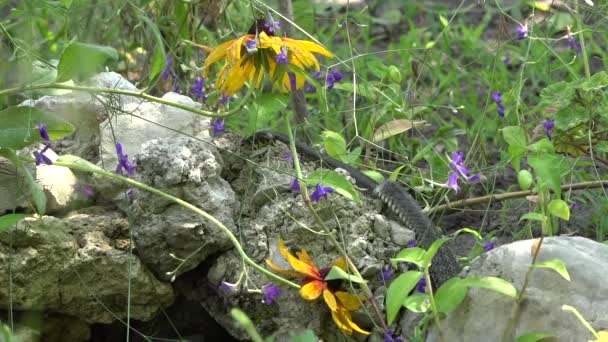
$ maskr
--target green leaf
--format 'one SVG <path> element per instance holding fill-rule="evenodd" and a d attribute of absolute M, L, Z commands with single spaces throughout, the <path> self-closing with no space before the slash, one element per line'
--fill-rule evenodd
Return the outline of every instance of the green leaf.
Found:
<path fill-rule="evenodd" d="M 418 128 L 427 126 L 427 122 L 423 120 L 419 121 L 410 120 L 402 119 L 396 119 L 388 122 L 376 129 L 372 138 L 372 142 L 378 142 L 408 131 L 414 128 Z"/>
<path fill-rule="evenodd" d="M 0 147 L 4 147 L 16 150 L 21 149 L 41 140 L 38 125 L 45 124 L 51 140 L 56 140 L 64 137 L 74 132 L 74 127 L 68 122 L 48 112 L 43 111 L 33 107 L 19 106 L 21 107 L 10 107 L 0 112 Z"/>
<path fill-rule="evenodd" d="M 390 284 L 386 294 L 386 305 L 387 321 L 388 325 L 391 325 L 395 319 L 402 305 L 404 300 L 407 296 L 417 284 L 422 275 L 422 272 L 416 271 L 409 271 L 402 274 L 398 277 Z"/>
<path fill-rule="evenodd" d="M 456 236 L 462 232 L 470 234 L 474 236 L 477 240 L 482 241 L 483 241 L 483 237 L 482 236 L 479 232 L 474 230 L 470 228 L 462 228 L 454 233 L 453 235 Z"/>
<path fill-rule="evenodd" d="M 312 173 L 305 179 L 306 183 L 312 185 L 321 184 L 325 186 L 329 186 L 333 188 L 337 193 L 349 199 L 354 201 L 359 204 L 361 203 L 360 197 L 353 187 L 353 184 L 344 176 L 334 171 L 319 170 Z"/>
<path fill-rule="evenodd" d="M 495 291 L 511 297 L 515 298 L 517 294 L 517 291 L 514 286 L 505 280 L 497 277 L 489 277 L 481 278 L 476 276 L 463 279 L 461 283 L 462 286 L 483 288 Z"/>
<path fill-rule="evenodd" d="M 528 156 L 528 162 L 532 167 L 536 173 L 538 181 L 547 184 L 555 193 L 557 198 L 561 197 L 561 185 L 560 181 L 561 175 L 561 166 L 563 159 L 555 155 L 547 154 L 536 154 Z"/>
<path fill-rule="evenodd" d="M 308 329 L 300 333 L 294 335 L 289 338 L 289 342 L 317 342 L 318 340 L 316 336 L 312 330 Z"/>
<path fill-rule="evenodd" d="M 361 171 L 364 173 L 364 174 L 372 179 L 376 182 L 378 183 L 382 183 L 384 180 L 384 176 L 380 173 L 376 171 L 370 170 Z"/>
<path fill-rule="evenodd" d="M 166 65 L 166 54 L 164 48 L 164 44 L 161 33 L 156 24 L 145 15 L 138 15 L 139 19 L 146 23 L 148 27 L 152 30 L 155 42 L 155 47 L 156 47 L 152 61 L 152 65 L 150 69 L 149 76 L 150 81 L 152 81 L 165 69 Z"/>
<path fill-rule="evenodd" d="M 16 223 L 21 220 L 27 217 L 31 217 L 31 215 L 23 214 L 9 214 L 1 216 L 0 217 L 0 232 L 11 227 Z"/>
<path fill-rule="evenodd" d="M 518 337 L 513 341 L 516 342 L 534 342 L 541 341 L 545 339 L 554 338 L 558 337 L 556 336 L 551 334 L 543 333 L 528 333 Z"/>
<path fill-rule="evenodd" d="M 400 173 L 407 165 L 408 164 L 406 164 L 399 166 L 399 167 L 392 171 L 390 176 L 389 177 L 390 180 L 396 181 Z"/>
<path fill-rule="evenodd" d="M 569 311 L 573 313 L 581 322 L 592 334 L 597 336 L 598 334 L 597 333 L 585 318 L 579 313 L 577 309 L 571 306 L 567 305 L 562 305 L 562 310 L 565 311 Z M 598 342 L 603 342 L 603 340 L 598 340 Z M 604 338 L 608 337 L 608 336 L 604 335 Z"/>
<path fill-rule="evenodd" d="M 542 89 L 540 96 L 541 98 L 539 105 L 545 107 L 553 107 L 562 108 L 570 105 L 575 93 L 573 88 L 566 82 L 562 81 L 557 83 L 552 84 Z"/>
<path fill-rule="evenodd" d="M 590 79 L 584 82 L 579 86 L 575 87 L 581 89 L 585 91 L 601 90 L 608 87 L 608 73 L 605 71 L 600 71 L 592 75 Z"/>
<path fill-rule="evenodd" d="M 456 277 L 448 280 L 437 290 L 435 296 L 435 300 L 437 305 L 437 309 L 439 312 L 448 313 L 454 310 L 463 302 L 466 297 L 467 291 L 467 287 L 462 285 L 462 279 Z"/>
<path fill-rule="evenodd" d="M 542 262 L 538 262 L 532 265 L 532 267 L 547 268 L 551 269 L 555 271 L 559 274 L 565 279 L 569 281 L 571 281 L 569 274 L 565 265 L 561 260 L 557 259 L 553 259 L 551 260 L 544 261 Z"/>
<path fill-rule="evenodd" d="M 442 15 L 439 15 L 439 18 L 441 23 L 443 27 L 447 27 L 449 24 L 448 20 L 447 19 L 447 18 Z"/>
<path fill-rule="evenodd" d="M 510 160 L 510 162 L 515 171 L 519 171 L 520 167 L 521 159 L 525 152 L 526 152 L 526 148 L 517 146 L 509 145 L 507 150 Z"/>
<path fill-rule="evenodd" d="M 544 222 L 547 218 L 546 216 L 540 213 L 529 213 L 522 215 L 519 221 L 526 219 L 527 220 L 532 220 Z"/>
<path fill-rule="evenodd" d="M 436 254 L 443 244 L 450 240 L 450 238 L 443 238 L 435 241 L 433 243 L 428 249 L 428 250 L 425 255 L 424 260 L 422 267 L 427 268 L 432 264 L 432 260 L 433 258 Z"/>
<path fill-rule="evenodd" d="M 62 155 L 54 162 L 63 164 L 67 167 L 78 170 L 83 172 L 92 173 L 99 171 L 103 171 L 103 169 L 96 165 L 80 157 L 72 155 Z"/>
<path fill-rule="evenodd" d="M 56 82 L 64 82 L 71 79 L 78 80 L 83 80 L 93 75 L 104 66 L 108 60 L 118 60 L 118 53 L 114 48 L 91 44 L 77 42 L 73 42 L 66 47 L 60 58 L 58 69 L 58 74 Z"/>
<path fill-rule="evenodd" d="M 412 312 L 421 313 L 427 312 L 430 306 L 429 299 L 429 294 L 416 292 L 408 296 L 407 296 L 403 302 L 403 306 Z"/>
<path fill-rule="evenodd" d="M 348 154 L 346 143 L 343 137 L 339 133 L 327 130 L 322 132 L 321 136 L 326 150 L 329 156 L 333 158 L 344 162 L 345 159 Z"/>
<path fill-rule="evenodd" d="M 518 181 L 519 185 L 522 190 L 529 190 L 533 182 L 533 177 L 532 173 L 527 170 L 520 170 L 518 173 Z"/>
<path fill-rule="evenodd" d="M 366 283 L 366 280 L 365 280 L 358 276 L 349 274 L 340 268 L 336 266 L 332 266 L 331 270 L 330 271 L 324 279 L 325 280 L 327 281 L 332 280 L 341 279 L 361 284 L 362 283 Z"/>
<path fill-rule="evenodd" d="M 505 140 L 510 146 L 523 147 L 527 147 L 526 134 L 524 128 L 520 126 L 507 126 L 502 129 L 503 136 Z"/>
<path fill-rule="evenodd" d="M 407 248 L 400 251 L 396 258 L 390 259 L 394 266 L 399 262 L 406 262 L 413 263 L 420 267 L 423 267 L 425 259 L 426 253 L 424 249 L 417 247 L 413 247 L 411 248 Z"/>
<path fill-rule="evenodd" d="M 553 199 L 548 205 L 548 209 L 551 214 L 565 220 L 569 220 L 570 216 L 570 209 L 567 203 L 564 201 L 560 199 Z"/>
<path fill-rule="evenodd" d="M 547 139 L 542 139 L 537 142 L 527 147 L 528 150 L 535 152 L 542 152 L 552 154 L 554 153 L 555 149 L 552 143 L 552 142 Z"/>

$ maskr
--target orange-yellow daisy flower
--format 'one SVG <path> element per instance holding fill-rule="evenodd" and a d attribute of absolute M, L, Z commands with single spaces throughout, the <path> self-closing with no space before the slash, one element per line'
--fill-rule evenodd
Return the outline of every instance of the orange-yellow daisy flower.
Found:
<path fill-rule="evenodd" d="M 279 249 L 282 256 L 286 259 L 294 270 L 286 270 L 277 266 L 266 258 L 266 263 L 275 271 L 292 276 L 303 278 L 303 284 L 300 290 L 300 295 L 307 300 L 314 300 L 323 295 L 324 300 L 331 311 L 332 317 L 339 328 L 347 334 L 350 335 L 355 331 L 365 335 L 370 333 L 362 329 L 352 321 L 351 312 L 359 309 L 361 305 L 359 297 L 343 291 L 338 291 L 332 288 L 331 281 L 325 281 L 324 279 L 334 265 L 346 271 L 346 260 L 342 257 L 340 258 L 329 267 L 324 269 L 319 270 L 316 266 L 306 250 L 302 249 L 301 251 L 296 253 L 297 257 L 291 254 L 285 246 L 283 241 L 279 239 Z"/>
<path fill-rule="evenodd" d="M 283 92 L 287 92 L 304 87 L 305 79 L 302 75 L 308 69 L 320 70 L 319 62 L 313 53 L 317 53 L 333 58 L 333 54 L 320 45 L 310 41 L 274 36 L 273 31 L 267 29 L 263 19 L 258 19 L 246 35 L 223 43 L 213 49 L 205 61 L 203 69 L 206 74 L 211 65 L 220 61 L 224 61 L 216 82 L 216 87 L 229 96 L 241 89 L 246 81 L 256 88 L 261 87 L 261 82 L 265 73 L 269 75 L 274 86 Z"/>

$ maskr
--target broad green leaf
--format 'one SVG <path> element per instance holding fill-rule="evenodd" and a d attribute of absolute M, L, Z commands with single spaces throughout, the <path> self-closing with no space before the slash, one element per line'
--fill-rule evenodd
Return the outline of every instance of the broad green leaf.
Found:
<path fill-rule="evenodd" d="M 316 336 L 312 330 L 307 329 L 305 331 L 298 333 L 294 335 L 289 338 L 289 342 L 317 342 L 318 340 Z"/>
<path fill-rule="evenodd" d="M 536 342 L 551 338 L 556 338 L 556 336 L 551 334 L 543 333 L 528 333 L 518 337 L 513 341 L 516 342 Z"/>
<path fill-rule="evenodd" d="M 557 259 L 551 259 L 553 260 L 549 260 L 533 264 L 532 267 L 544 268 L 548 268 L 553 270 L 557 272 L 559 274 L 565 279 L 569 281 L 571 281 L 569 274 L 565 265 L 561 260 Z"/>
<path fill-rule="evenodd" d="M 376 171 L 370 170 L 361 171 L 364 173 L 364 174 L 372 179 L 376 182 L 378 183 L 382 183 L 384 180 L 384 176 L 380 173 Z"/>
<path fill-rule="evenodd" d="M 322 132 L 321 136 L 323 140 L 324 145 L 328 155 L 337 160 L 344 161 L 348 153 L 345 140 L 339 133 L 327 130 Z"/>
<path fill-rule="evenodd" d="M 541 90 L 541 100 L 539 105 L 545 107 L 549 107 L 562 108 L 568 106 L 573 98 L 575 93 L 573 88 L 566 82 L 562 81 L 563 82 L 554 83 L 548 86 Z"/>
<path fill-rule="evenodd" d="M 38 125 L 45 124 L 51 140 L 56 140 L 64 137 L 74 132 L 74 127 L 68 122 L 51 113 L 43 111 L 34 107 L 20 106 L 22 107 L 10 107 L 0 112 L 0 147 L 10 148 L 16 150 L 21 149 L 41 140 Z"/>
<path fill-rule="evenodd" d="M 403 302 L 403 306 L 412 312 L 421 313 L 427 312 L 428 308 L 430 307 L 429 296 L 428 294 L 424 293 L 415 292 L 409 296 L 407 296 Z"/>
<path fill-rule="evenodd" d="M 517 294 L 517 291 L 514 286 L 505 280 L 497 277 L 489 277 L 481 278 L 476 276 L 463 279 L 461 285 L 469 287 L 476 287 L 483 288 L 495 291 L 514 298 Z"/>
<path fill-rule="evenodd" d="M 524 128 L 520 126 L 507 126 L 502 129 L 503 136 L 505 140 L 509 145 L 519 147 L 527 147 L 526 134 Z"/>
<path fill-rule="evenodd" d="M 0 217 L 0 232 L 11 227 L 16 223 L 21 220 L 27 217 L 31 217 L 31 215 L 23 214 L 9 214 L 1 216 Z"/>
<path fill-rule="evenodd" d="M 551 154 L 544 154 L 540 155 L 535 154 L 528 156 L 528 162 L 532 167 L 536 173 L 538 181 L 547 184 L 555 193 L 558 198 L 561 196 L 561 182 L 560 184 L 562 158 Z"/>
<path fill-rule="evenodd" d="M 372 138 L 372 142 L 379 142 L 386 139 L 408 131 L 413 128 L 418 128 L 427 126 L 427 122 L 423 120 L 418 121 L 402 119 L 396 119 L 388 122 L 379 127 L 374 133 Z"/>
<path fill-rule="evenodd" d="M 591 78 L 587 81 L 583 82 L 581 85 L 576 87 L 581 89 L 585 91 L 602 90 L 608 86 L 608 73 L 605 71 L 600 71 L 591 76 Z"/>
<path fill-rule="evenodd" d="M 393 65 L 391 65 L 388 69 L 387 74 L 386 72 L 387 79 L 391 82 L 395 84 L 401 84 L 402 80 L 402 75 L 400 70 L 397 66 Z"/>
<path fill-rule="evenodd" d="M 544 222 L 547 218 L 546 216 L 540 213 L 527 213 L 523 215 L 522 215 L 519 221 L 526 219 L 527 220 L 532 220 Z"/>
<path fill-rule="evenodd" d="M 118 60 L 118 54 L 115 48 L 78 42 L 75 41 L 67 46 L 60 58 L 56 82 L 64 82 L 71 79 L 78 80 L 83 80 L 93 75 L 104 66 L 108 60 Z"/>
<path fill-rule="evenodd" d="M 336 266 L 332 266 L 331 270 L 330 271 L 324 279 L 325 280 L 327 281 L 332 280 L 341 279 L 349 281 L 356 283 L 366 283 L 366 280 L 365 280 L 358 276 L 349 274 L 340 268 Z"/>
<path fill-rule="evenodd" d="M 567 203 L 564 201 L 560 199 L 553 199 L 548 205 L 548 209 L 551 214 L 565 220 L 569 220 L 570 216 L 570 209 Z"/>
<path fill-rule="evenodd" d="M 362 148 L 361 147 L 357 147 L 348 152 L 348 154 L 342 159 L 345 163 L 350 165 L 354 165 L 358 164 L 358 161 L 361 155 Z"/>
<path fill-rule="evenodd" d="M 407 248 L 400 251 L 396 258 L 390 259 L 394 266 L 399 262 L 406 262 L 413 263 L 420 267 L 423 267 L 426 253 L 424 249 L 417 247 L 413 247 L 411 248 Z"/>
<path fill-rule="evenodd" d="M 533 175 L 527 170 L 520 170 L 518 173 L 518 181 L 519 185 L 522 190 L 529 190 L 531 186 L 533 183 Z"/>
<path fill-rule="evenodd" d="M 395 319 L 402 305 L 404 300 L 412 290 L 416 286 L 422 275 L 422 272 L 416 271 L 409 271 L 402 274 L 393 281 L 388 287 L 386 295 L 386 305 L 387 321 L 388 325 L 391 325 Z"/>
<path fill-rule="evenodd" d="M 534 143 L 527 147 L 528 150 L 535 152 L 543 152 L 553 154 L 555 150 L 554 146 L 553 146 L 552 142 L 547 139 L 542 139 L 535 143 Z"/>
<path fill-rule="evenodd" d="M 525 152 L 526 152 L 526 148 L 524 147 L 509 145 L 507 150 L 510 160 L 510 162 L 515 171 L 519 171 L 520 169 L 521 159 Z"/>
<path fill-rule="evenodd" d="M 423 264 L 423 268 L 427 268 L 428 267 L 432 264 L 432 260 L 433 258 L 436 254 L 443 244 L 450 240 L 450 238 L 444 238 L 434 241 L 433 243 L 428 249 L 428 250 L 425 255 Z"/>
<path fill-rule="evenodd" d="M 439 312 L 448 313 L 454 310 L 463 302 L 466 297 L 467 291 L 467 287 L 462 285 L 462 278 L 451 278 L 444 283 L 436 292 L 435 296 L 435 300 L 437 305 L 437 309 Z"/>
<path fill-rule="evenodd" d="M 360 198 L 358 194 L 353 187 L 353 184 L 347 180 L 344 176 L 334 171 L 319 170 L 312 173 L 305 179 L 306 183 L 312 185 L 321 184 L 324 186 L 329 186 L 333 188 L 337 193 L 343 196 L 360 204 L 361 202 Z"/>

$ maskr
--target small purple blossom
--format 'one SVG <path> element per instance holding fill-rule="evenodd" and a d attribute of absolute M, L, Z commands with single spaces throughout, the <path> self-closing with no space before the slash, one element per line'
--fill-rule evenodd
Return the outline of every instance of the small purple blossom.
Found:
<path fill-rule="evenodd" d="M 502 60 L 503 64 L 508 66 L 509 64 L 510 66 L 511 60 L 510 56 L 506 55 L 505 55 Z"/>
<path fill-rule="evenodd" d="M 72 187 L 75 191 L 79 192 L 84 196 L 88 198 L 93 197 L 95 193 L 94 194 L 94 190 L 91 186 L 87 185 L 78 184 L 74 184 Z"/>
<path fill-rule="evenodd" d="M 41 152 L 35 151 L 33 152 L 34 154 L 36 166 L 39 166 L 44 163 L 44 164 L 51 165 L 53 164 L 51 159 L 47 156 L 44 153 L 50 148 L 50 144 L 46 144 Z"/>
<path fill-rule="evenodd" d="M 216 137 L 225 131 L 224 124 L 225 122 L 223 118 L 219 118 L 212 122 L 213 130 L 213 136 Z"/>
<path fill-rule="evenodd" d="M 48 142 L 50 141 L 50 138 L 45 124 L 42 123 L 38 125 L 39 133 L 42 139 Z"/>
<path fill-rule="evenodd" d="M 247 38 L 247 40 L 242 44 L 245 46 L 249 53 L 251 53 L 257 51 L 257 42 L 255 39 Z"/>
<path fill-rule="evenodd" d="M 238 283 L 231 283 L 224 281 L 222 281 L 218 288 L 220 292 L 221 293 L 225 295 L 230 295 L 235 293 L 238 289 Z"/>
<path fill-rule="evenodd" d="M 222 95 L 219 101 L 218 102 L 220 105 L 225 106 L 230 100 L 230 102 L 234 101 L 234 97 L 233 96 L 227 97 L 225 93 L 222 93 Z"/>
<path fill-rule="evenodd" d="M 175 80 L 171 89 L 171 93 L 172 92 L 180 94 L 181 93 L 181 89 L 177 81 L 178 80 Z"/>
<path fill-rule="evenodd" d="M 293 163 L 294 162 L 293 155 L 291 152 L 286 152 L 282 154 L 281 153 L 281 158 L 282 158 L 288 161 Z M 301 158 L 299 152 L 296 156 L 296 158 L 300 159 Z"/>
<path fill-rule="evenodd" d="M 280 289 L 271 283 L 267 284 L 262 286 L 262 293 L 264 294 L 264 298 L 262 301 L 264 304 L 269 305 L 273 304 L 274 300 L 282 293 Z"/>
<path fill-rule="evenodd" d="M 122 146 L 120 143 L 116 143 L 116 149 L 118 157 L 118 164 L 116 168 L 115 173 L 120 174 L 122 174 L 123 168 L 129 175 L 133 175 L 135 168 L 129 161 L 128 159 L 128 155 L 123 154 L 123 151 Z"/>
<path fill-rule="evenodd" d="M 382 280 L 386 280 L 385 281 L 393 279 L 394 276 L 392 267 L 390 264 L 385 266 L 383 272 L 382 270 L 381 276 Z"/>
<path fill-rule="evenodd" d="M 310 199 L 314 202 L 318 202 L 323 198 L 327 199 L 330 193 L 334 193 L 334 189 L 330 187 L 326 187 L 321 185 L 322 184 L 317 184 L 316 186 L 316 190 L 311 194 Z"/>
<path fill-rule="evenodd" d="M 297 89 L 296 78 L 295 74 L 292 72 L 288 72 L 287 74 L 290 81 L 290 87 L 292 91 L 295 91 Z"/>
<path fill-rule="evenodd" d="M 264 25 L 264 27 L 266 31 L 272 33 L 273 35 L 276 29 L 281 29 L 281 25 L 279 21 L 275 21 L 270 13 L 268 13 L 268 19 L 269 19 Z"/>
<path fill-rule="evenodd" d="M 479 182 L 480 178 L 478 174 L 472 175 L 474 176 L 469 176 L 469 171 L 467 167 L 463 165 L 464 159 L 464 152 L 458 151 L 453 153 L 452 160 L 450 161 L 448 166 L 452 173 L 448 176 L 447 187 L 454 189 L 457 194 L 460 189 L 458 185 L 458 178 L 464 179 L 467 183 L 474 183 Z"/>
<path fill-rule="evenodd" d="M 488 242 L 484 242 L 482 245 L 484 252 L 488 252 L 496 247 L 496 243 L 491 241 L 486 241 Z"/>
<path fill-rule="evenodd" d="M 575 209 L 579 209 L 581 206 L 580 202 L 574 201 L 576 202 L 574 202 L 569 205 L 569 209 L 571 210 Z"/>
<path fill-rule="evenodd" d="M 406 248 L 412 248 L 416 246 L 416 240 L 414 240 L 416 239 L 412 240 L 407 244 Z"/>
<path fill-rule="evenodd" d="M 521 25 L 516 28 L 516 32 L 518 37 L 518 40 L 522 40 L 528 37 L 528 28 L 526 23 L 525 25 Z"/>
<path fill-rule="evenodd" d="M 499 116 L 504 117 L 505 113 L 505 109 L 504 105 L 502 101 L 502 94 L 499 92 L 494 92 L 492 93 L 492 97 L 493 101 L 497 104 L 497 109 Z"/>
<path fill-rule="evenodd" d="M 344 78 L 344 74 L 334 70 L 332 70 L 328 72 L 327 77 L 327 87 L 328 91 L 331 91 L 334 87 L 335 82 L 338 82 Z"/>
<path fill-rule="evenodd" d="M 317 88 L 313 85 L 307 82 L 305 82 L 305 92 L 311 93 L 315 93 L 317 90 Z M 322 75 L 320 71 L 317 71 L 312 74 L 311 73 L 311 78 L 312 78 L 316 80 L 320 78 L 321 78 Z"/>
<path fill-rule="evenodd" d="M 426 278 L 423 276 L 422 276 L 416 286 L 415 290 L 418 292 L 425 293 L 426 291 L 426 285 L 427 287 Z"/>
<path fill-rule="evenodd" d="M 552 140 L 551 132 L 553 129 L 555 124 L 553 119 L 549 119 L 542 122 L 545 129 L 546 137 L 547 135 L 548 140 Z"/>
<path fill-rule="evenodd" d="M 386 331 L 385 329 L 385 335 L 384 342 L 403 342 L 403 339 L 399 337 L 396 337 L 391 329 L 387 329 Z"/>
<path fill-rule="evenodd" d="M 298 193 L 302 192 L 301 191 L 300 185 L 298 179 L 294 179 L 291 184 L 290 186 L 290 190 L 293 192 Z"/>
<path fill-rule="evenodd" d="M 281 52 L 277 55 L 275 59 L 276 63 L 287 65 L 288 64 L 287 51 L 286 47 L 284 46 L 281 47 Z"/>
<path fill-rule="evenodd" d="M 172 63 L 173 59 L 172 55 L 168 55 L 166 58 L 166 66 L 162 74 L 163 81 L 164 80 L 168 80 L 169 77 L 173 78 L 171 79 L 176 79 L 177 77 L 175 73 L 173 72 L 172 67 Z"/>
<path fill-rule="evenodd" d="M 202 100 L 202 102 L 206 102 L 208 98 L 208 96 L 204 90 L 204 86 L 206 79 L 203 77 L 200 78 L 196 78 L 194 84 L 191 88 L 190 93 L 194 96 L 196 100 Z"/>

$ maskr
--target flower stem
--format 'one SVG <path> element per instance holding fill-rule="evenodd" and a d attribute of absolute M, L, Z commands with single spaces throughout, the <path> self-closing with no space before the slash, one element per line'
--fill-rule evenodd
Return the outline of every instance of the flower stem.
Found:
<path fill-rule="evenodd" d="M 579 40 L 581 47 L 581 54 L 586 78 L 589 80 L 591 76 L 590 71 L 590 67 L 587 53 L 585 48 L 585 44 L 584 33 L 581 15 L 580 14 L 580 6 L 578 0 L 574 0 L 574 7 L 575 11 L 574 15 L 576 22 L 577 26 L 577 30 L 579 33 Z"/>
<path fill-rule="evenodd" d="M 445 339 L 443 331 L 441 328 L 439 317 L 439 314 L 433 292 L 432 284 L 428 267 L 424 269 L 424 275 L 426 282 L 430 301 L 432 310 L 432 312 L 436 327 L 441 341 L 445 342 Z"/>

